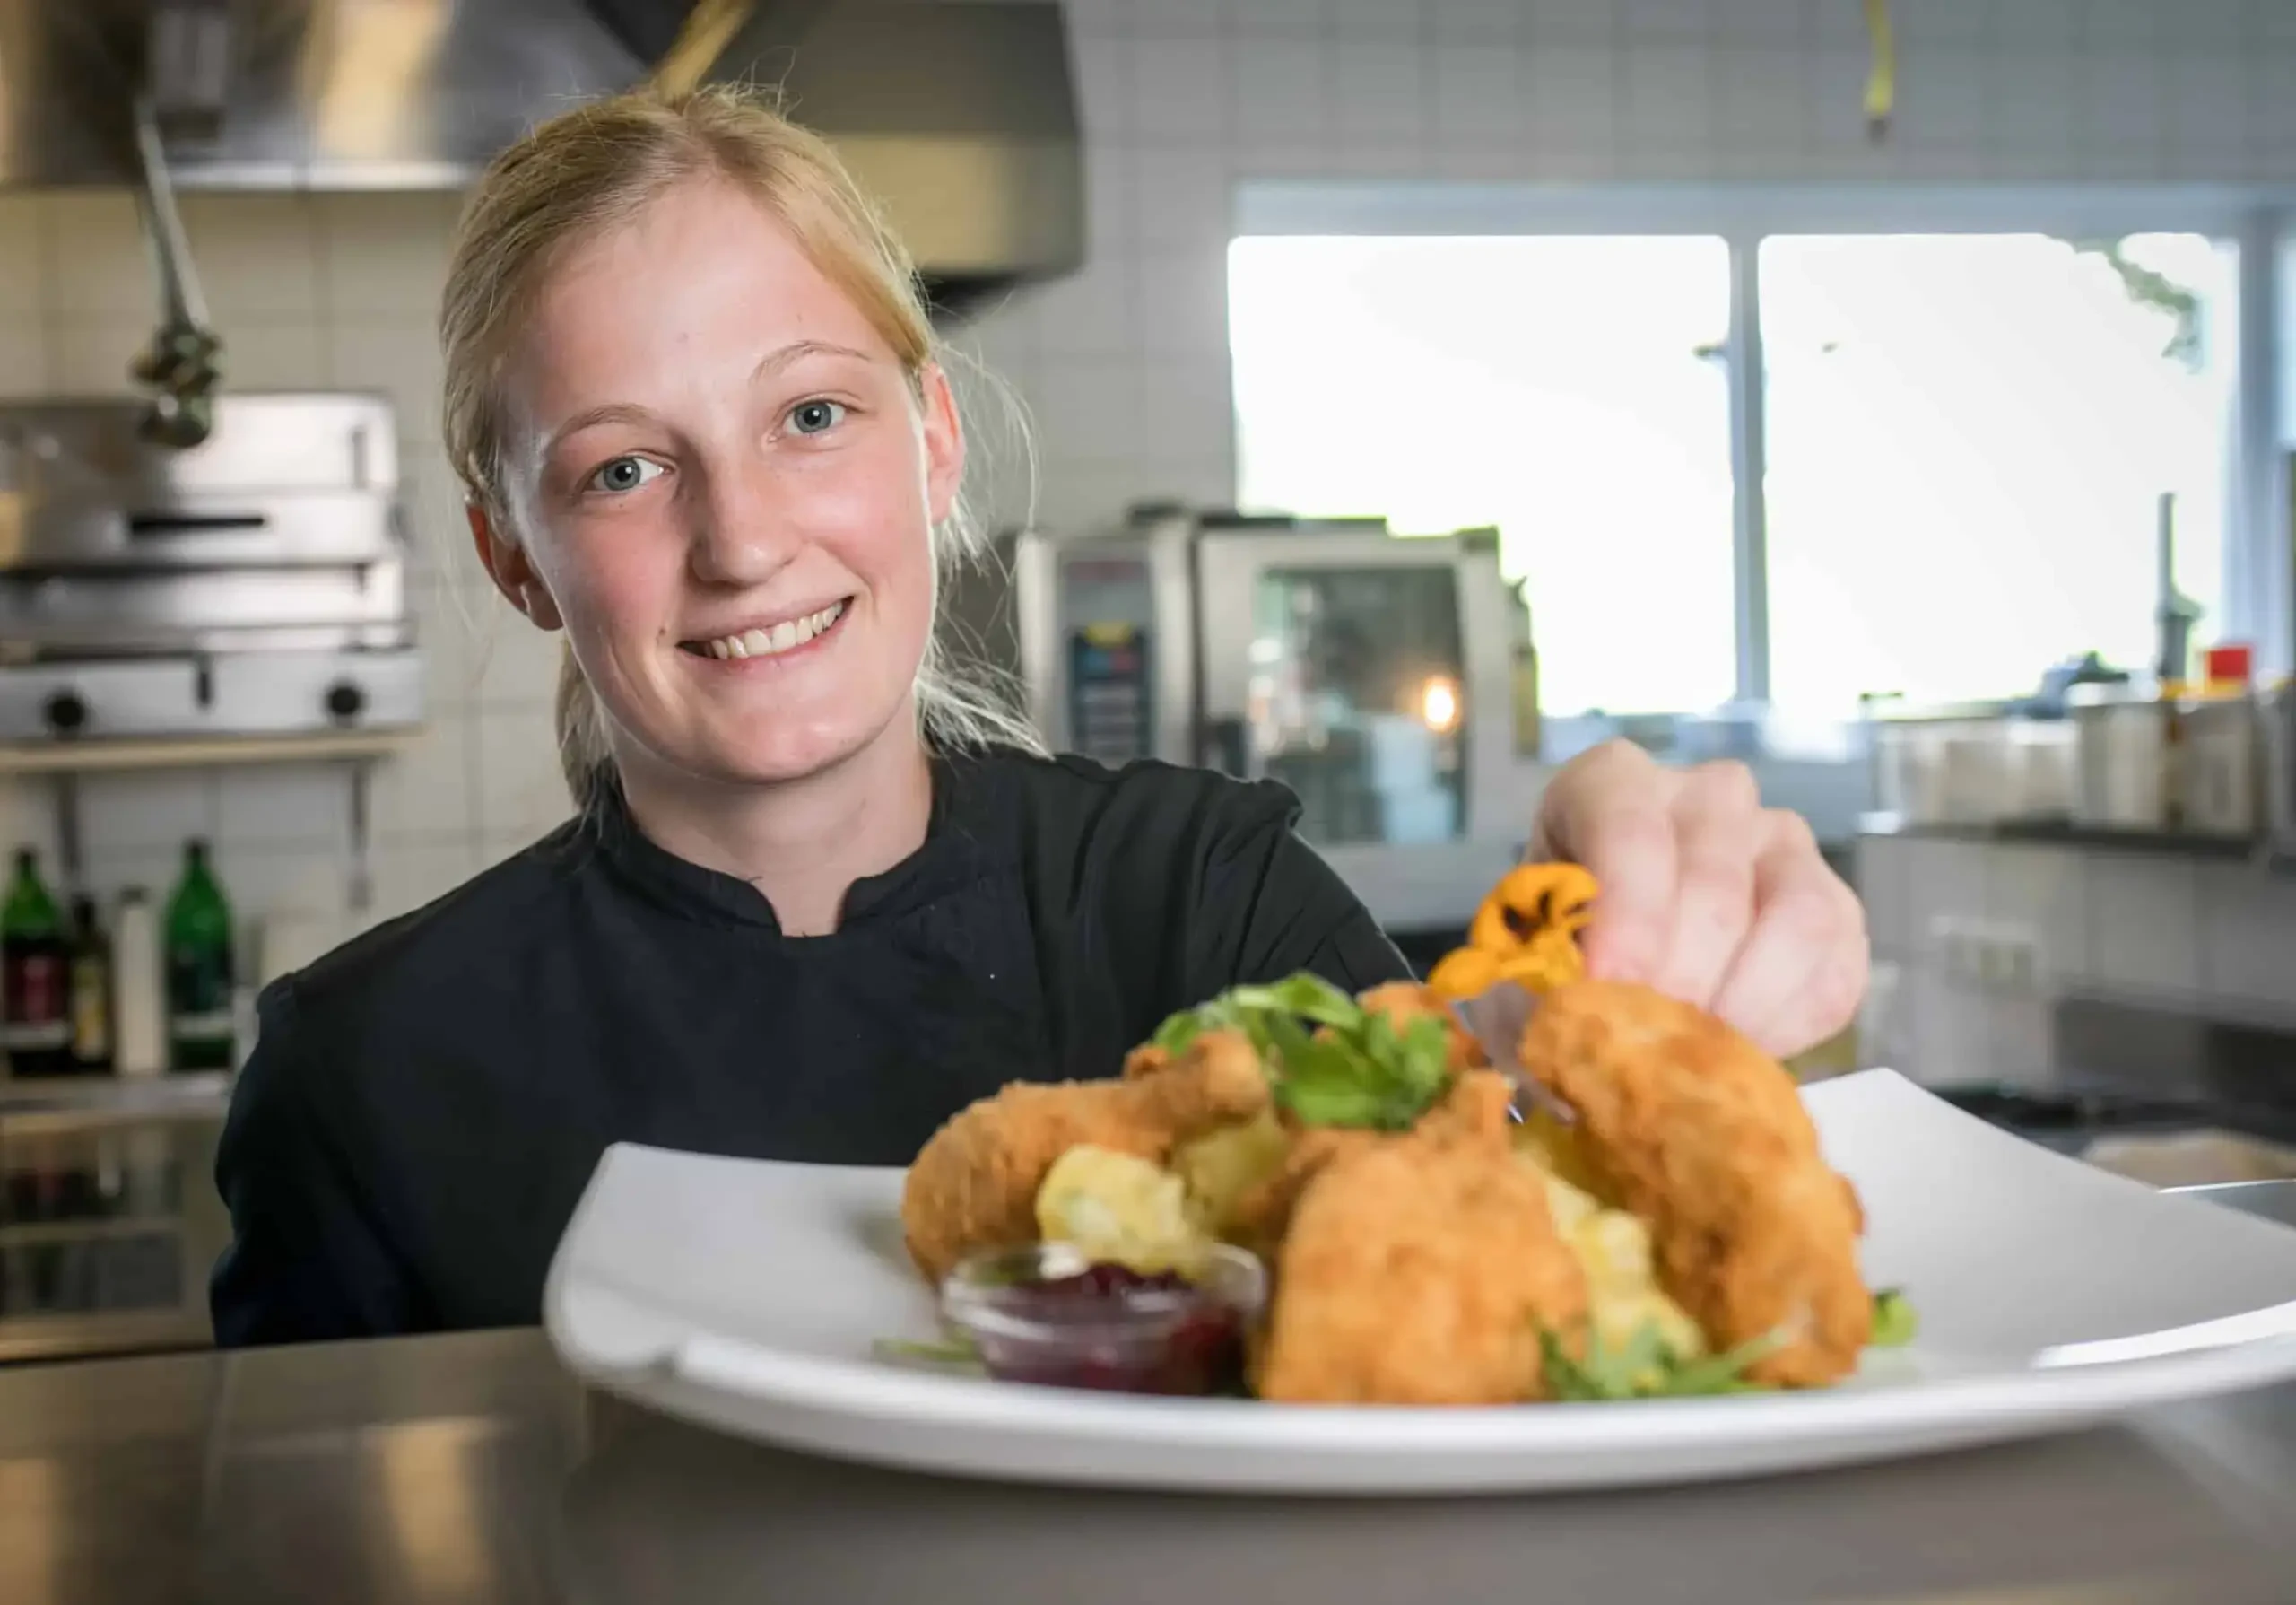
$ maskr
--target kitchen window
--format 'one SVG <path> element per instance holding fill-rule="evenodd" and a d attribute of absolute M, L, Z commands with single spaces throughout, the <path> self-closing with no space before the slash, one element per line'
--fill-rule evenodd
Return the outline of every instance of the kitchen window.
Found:
<path fill-rule="evenodd" d="M 1732 481 L 1726 374 L 1716 360 L 1729 324 L 1729 252 L 1721 238 L 1259 238 L 1236 240 L 1229 258 L 1240 502 L 1309 515 L 1383 514 L 1406 534 L 1496 525 L 1506 576 L 1526 580 L 1545 708 L 1639 712 L 1712 706 L 1733 692 Z"/>
<path fill-rule="evenodd" d="M 2128 223 L 2191 218 L 2196 205 L 2170 194 L 2080 200 L 2015 195 L 1861 197 L 1632 194 L 1492 202 L 1498 189 L 1389 205 L 1359 189 L 1335 201 L 1292 186 L 1256 210 L 1248 189 L 1229 263 L 1239 502 L 1320 515 L 1384 513 L 1405 533 L 1496 524 L 1508 574 L 1526 579 L 1548 713 L 1702 712 L 1735 700 L 1825 720 L 1854 712 L 1862 692 L 1924 701 L 2018 695 L 2053 664 L 2087 650 L 2137 669 L 2152 659 L 2161 496 L 2172 496 L 2179 589 L 2205 609 L 2195 640 L 2255 634 L 2266 666 L 2284 653 L 2285 614 L 2264 604 L 2272 530 L 2239 534 L 2268 466 L 2241 457 L 2239 356 L 2255 334 L 2240 306 L 2245 217 L 2142 233 Z M 1526 215 L 1518 228 L 1493 223 L 1510 204 Z"/>

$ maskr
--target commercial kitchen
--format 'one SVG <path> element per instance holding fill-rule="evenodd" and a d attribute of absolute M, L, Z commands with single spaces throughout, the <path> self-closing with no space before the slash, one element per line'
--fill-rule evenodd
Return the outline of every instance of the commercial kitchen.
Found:
<path fill-rule="evenodd" d="M 1807 823 L 1865 906 L 1874 975 L 1856 1025 L 1792 1065 L 1807 1087 L 1880 1066 L 2021 1139 L 2233 1215 L 2296 1224 L 2296 8 L 2247 0 L 0 0 L 0 805 L 9 974 L 0 1113 L 0 1600 L 491 1601 L 1292 1596 L 1799 1601 L 2284 1600 L 2295 1596 L 2296 1384 L 2158 1407 L 2070 1435 L 1794 1475 L 1596 1493 L 1447 1500 L 1219 1499 L 967 1481 L 814 1459 L 656 1415 L 584 1386 L 534 1330 L 227 1352 L 213 1347 L 206 1276 L 229 1238 L 213 1151 L 264 985 L 457 887 L 570 816 L 551 720 L 560 644 L 508 611 L 476 563 L 441 442 L 438 301 L 460 202 L 474 174 L 539 117 L 668 69 L 773 82 L 849 165 L 916 256 L 970 415 L 969 502 L 991 550 L 948 596 L 951 640 L 998 669 L 1049 745 L 1114 765 L 1145 757 L 1283 781 L 1301 801 L 1301 832 L 1422 971 L 1462 939 L 1483 893 L 1521 855 L 1548 775 L 1622 737 L 1674 763 L 1731 758 Z"/>

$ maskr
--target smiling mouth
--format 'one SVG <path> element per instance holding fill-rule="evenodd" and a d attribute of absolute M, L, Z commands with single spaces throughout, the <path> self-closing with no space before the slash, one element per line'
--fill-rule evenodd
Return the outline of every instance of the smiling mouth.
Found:
<path fill-rule="evenodd" d="M 850 597 L 802 618 L 783 621 L 769 628 L 758 628 L 723 637 L 681 641 L 679 650 L 693 655 L 722 660 L 771 657 L 790 651 L 810 641 L 837 623 L 850 607 Z"/>

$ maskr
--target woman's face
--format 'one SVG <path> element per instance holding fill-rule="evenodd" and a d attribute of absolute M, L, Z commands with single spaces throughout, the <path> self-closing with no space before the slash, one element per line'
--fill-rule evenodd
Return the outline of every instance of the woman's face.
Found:
<path fill-rule="evenodd" d="M 578 246 L 538 297 L 506 367 L 507 485 L 516 531 L 480 531 L 482 554 L 505 594 L 543 628 L 562 627 L 616 734 L 617 759 L 669 780 L 741 785 L 817 774 L 882 740 L 914 740 L 913 683 L 933 621 L 932 524 L 947 515 L 961 469 L 962 444 L 945 379 L 928 369 L 919 396 L 891 348 L 771 214 L 728 187 L 695 181 L 667 193 L 630 225 Z"/>

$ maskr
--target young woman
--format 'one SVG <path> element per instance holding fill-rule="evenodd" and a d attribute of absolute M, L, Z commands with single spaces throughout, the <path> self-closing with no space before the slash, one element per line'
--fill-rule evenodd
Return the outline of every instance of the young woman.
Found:
<path fill-rule="evenodd" d="M 823 144 L 752 100 L 709 91 L 674 100 L 617 97 L 547 123 L 494 162 L 466 206 L 444 298 L 445 431 L 480 559 L 512 606 L 569 644 L 557 712 L 577 820 L 428 908 L 371 932 L 265 992 L 259 1044 L 238 1086 L 217 1170 L 236 1235 L 212 1284 L 218 1340 L 234 1345 L 534 1322 L 552 1250 L 604 1147 L 620 1138 L 744 1156 L 902 1164 L 946 1116 L 1011 1079 L 1107 1076 L 1161 1017 L 1238 981 L 1309 969 L 1353 990 L 1409 973 L 1362 907 L 1292 831 L 1297 805 L 1283 789 L 1157 764 L 1113 771 L 1039 754 L 1025 728 L 951 672 L 933 646 L 937 568 L 965 556 L 961 423 L 906 262 Z M 1743 770 L 1666 771 L 1622 746 L 1574 763 L 1548 790 L 1537 849 L 1585 860 L 1606 886 L 1590 960 L 1710 1006 L 1782 1051 L 1806 1046 L 1848 1019 L 1866 979 L 1861 914 L 1796 818 L 1762 810 Z"/>

